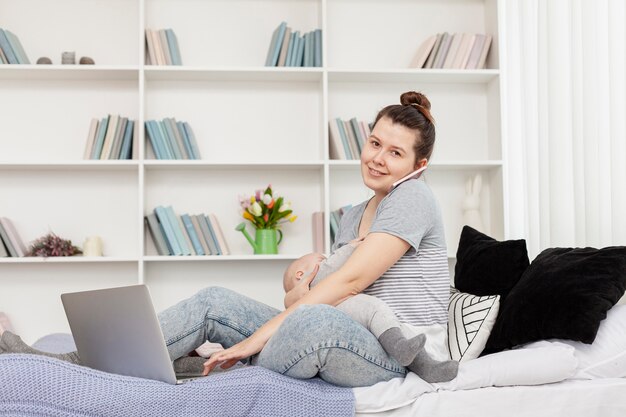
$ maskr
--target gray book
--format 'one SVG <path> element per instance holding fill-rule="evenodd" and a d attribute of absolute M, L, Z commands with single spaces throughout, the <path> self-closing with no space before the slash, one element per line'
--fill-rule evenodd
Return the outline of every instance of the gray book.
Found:
<path fill-rule="evenodd" d="M 452 38 L 448 32 L 444 32 L 441 43 L 433 64 L 433 68 L 442 68 L 447 56 L 451 41 Z"/>
<path fill-rule="evenodd" d="M 7 251 L 3 242 L 3 239 L 0 238 L 0 258 L 5 257 L 9 257 L 9 253 Z"/>
<path fill-rule="evenodd" d="M 5 229 L 4 228 L 0 222 L 0 239 L 3 241 L 6 248 L 11 257 L 19 257 L 19 256 L 12 244 Z"/>
<path fill-rule="evenodd" d="M 199 222 L 197 218 L 197 216 L 191 215 L 190 218 L 194 229 L 205 254 L 206 255 L 210 255 L 211 253 L 210 249 L 205 239 L 204 238 L 202 230 Z"/>
<path fill-rule="evenodd" d="M 166 256 L 173 255 L 168 248 L 163 232 L 156 216 L 153 212 L 145 216 L 145 221 L 159 255 Z"/>
<path fill-rule="evenodd" d="M 184 143 L 184 140 L 180 134 L 178 129 L 176 120 L 173 118 L 165 118 L 163 123 L 166 123 L 168 127 L 168 134 L 173 135 L 176 142 L 181 153 L 182 159 L 192 159 L 188 153 Z"/>
<path fill-rule="evenodd" d="M 116 129 L 116 132 L 108 159 L 120 159 L 120 153 L 124 136 L 128 122 L 128 117 L 122 117 Z"/>
<path fill-rule="evenodd" d="M 216 239 L 213 236 L 210 230 L 210 226 L 207 218 L 203 215 L 197 215 L 198 220 L 200 224 L 204 237 L 209 246 L 212 255 L 220 255 L 221 253 L 218 248 Z"/>
<path fill-rule="evenodd" d="M 443 34 L 437 34 L 436 40 L 434 45 L 428 58 L 425 65 L 424 64 L 424 68 L 433 68 L 433 64 L 440 46 L 443 38 Z"/>

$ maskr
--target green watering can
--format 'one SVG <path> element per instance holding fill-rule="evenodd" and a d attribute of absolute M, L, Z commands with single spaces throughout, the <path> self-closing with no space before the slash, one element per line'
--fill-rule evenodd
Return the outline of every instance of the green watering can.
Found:
<path fill-rule="evenodd" d="M 252 246 L 254 250 L 254 254 L 278 254 L 278 246 L 282 240 L 283 236 L 282 232 L 278 229 L 256 229 L 255 240 L 252 240 L 245 227 L 245 222 L 238 224 L 235 229 L 242 232 L 248 241 Z"/>

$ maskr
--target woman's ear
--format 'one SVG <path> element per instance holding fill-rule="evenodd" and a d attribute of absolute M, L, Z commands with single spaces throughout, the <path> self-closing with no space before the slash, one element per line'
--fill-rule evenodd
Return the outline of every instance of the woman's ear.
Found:
<path fill-rule="evenodd" d="M 427 165 L 428 161 L 425 157 L 417 162 L 415 166 L 415 170 L 417 170 Z"/>

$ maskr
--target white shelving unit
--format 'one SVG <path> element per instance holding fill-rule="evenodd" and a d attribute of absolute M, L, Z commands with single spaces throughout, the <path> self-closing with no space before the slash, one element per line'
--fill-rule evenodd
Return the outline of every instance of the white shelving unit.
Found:
<path fill-rule="evenodd" d="M 261 0 L 0 0 L 0 26 L 18 35 L 32 63 L 42 56 L 52 57 L 54 65 L 0 65 L 0 216 L 11 218 L 25 242 L 52 231 L 80 246 L 88 235 L 103 237 L 105 257 L 57 259 L 0 258 L 0 310 L 8 312 L 22 336 L 30 343 L 43 334 L 68 330 L 59 293 L 146 282 L 150 288 L 157 311 L 208 285 L 222 285 L 277 307 L 282 307 L 282 272 L 289 262 L 312 249 L 311 214 L 316 211 L 330 212 L 346 204 L 357 204 L 372 195 L 361 182 L 358 161 L 337 161 L 328 159 L 328 121 L 336 117 L 372 120 L 380 108 L 398 101 L 402 91 L 420 90 L 430 98 L 437 123 L 437 140 L 433 160 L 426 176 L 443 209 L 451 268 L 462 224 L 461 204 L 469 174 L 483 173 L 482 214 L 490 235 L 500 239 L 507 238 L 506 187 L 506 148 L 503 134 L 501 21 L 503 0 Z M 198 161 L 155 161 L 141 129 L 139 159 L 130 161 L 84 161 L 82 155 L 91 118 L 116 113 L 142 122 L 171 116 L 192 124 L 203 158 Z M 216 213 L 231 249 L 231 256 L 159 257 L 143 224 L 143 216 L 159 204 L 172 205 L 177 213 Z M 237 197 L 268 185 L 292 202 L 298 221 L 285 226 L 279 256 L 254 256 L 248 243 L 233 227 L 241 221 Z M 485 70 L 407 69 L 419 44 L 431 34 L 445 31 L 493 34 L 494 38 Z M 263 68 L 273 29 L 283 20 L 297 31 L 323 30 L 323 68 Z M 144 66 L 144 28 L 173 28 L 177 35 L 184 67 Z M 59 65 L 62 50 L 75 50 L 76 57 L 91 56 L 96 66 Z M 326 249 L 330 248 L 329 227 L 326 223 Z"/>

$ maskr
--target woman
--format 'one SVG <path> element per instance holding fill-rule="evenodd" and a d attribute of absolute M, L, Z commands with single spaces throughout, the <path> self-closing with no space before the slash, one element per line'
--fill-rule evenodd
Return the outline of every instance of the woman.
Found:
<path fill-rule="evenodd" d="M 159 318 L 169 352 L 173 360 L 184 356 L 207 340 L 221 344 L 228 349 L 213 355 L 204 365 L 204 374 L 208 373 L 216 367 L 229 368 L 238 361 L 250 358 L 252 363 L 292 377 L 303 379 L 318 376 L 330 383 L 348 387 L 366 386 L 406 375 L 406 369 L 385 352 L 373 334 L 333 307 L 349 297 L 362 292 L 376 296 L 386 302 L 402 322 L 419 328 L 419 332 L 426 332 L 432 344 L 438 341 L 440 349 L 444 342 L 440 337 L 445 330 L 449 292 L 447 256 L 440 210 L 430 190 L 422 180 L 408 180 L 390 192 L 393 183 L 413 171 L 426 165 L 433 151 L 435 132 L 428 99 L 420 93 L 408 92 L 401 95 L 401 104 L 388 106 L 381 110 L 361 155 L 361 173 L 365 185 L 375 192 L 373 197 L 352 209 L 343 216 L 332 251 L 356 238 L 364 238 L 362 242 L 342 267 L 309 291 L 283 312 L 226 289 L 214 287 L 208 288 L 162 312 Z"/>

